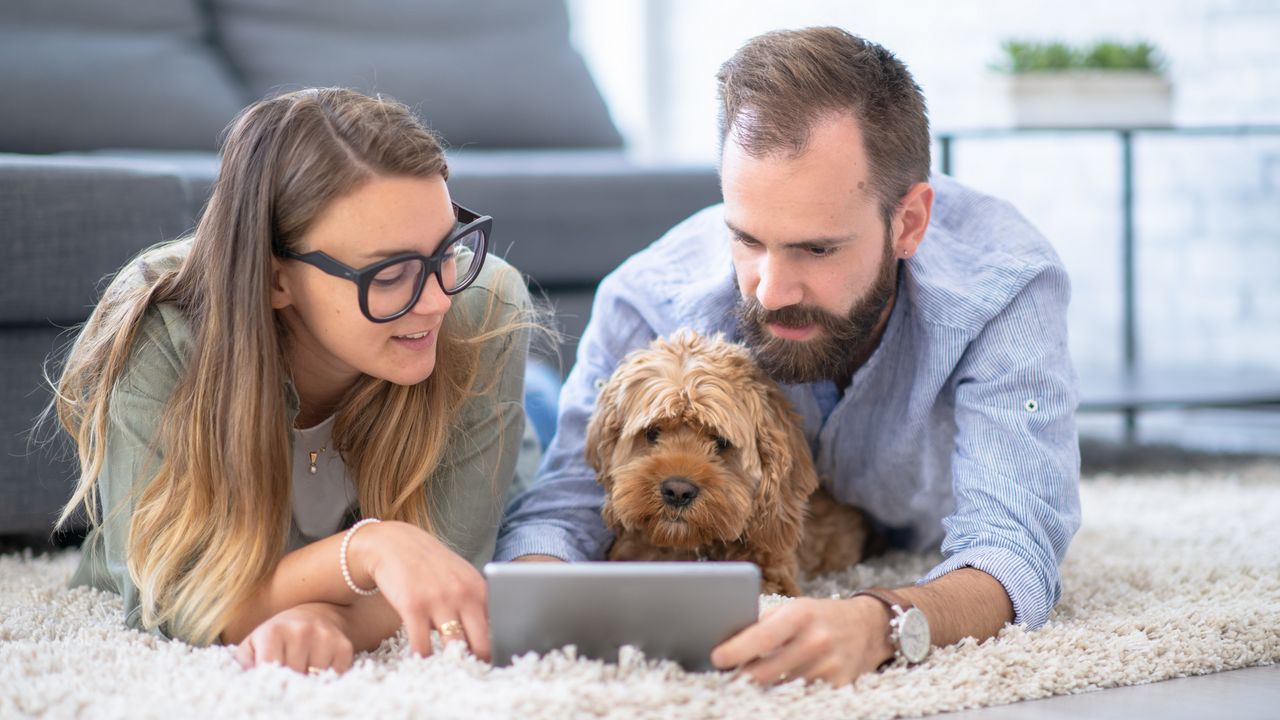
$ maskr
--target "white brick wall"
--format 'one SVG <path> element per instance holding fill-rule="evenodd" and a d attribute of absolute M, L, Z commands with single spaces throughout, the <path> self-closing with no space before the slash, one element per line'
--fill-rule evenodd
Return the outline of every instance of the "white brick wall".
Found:
<path fill-rule="evenodd" d="M 767 0 L 573 0 L 575 35 L 632 146 L 651 157 L 711 161 L 715 150 L 714 70 L 747 38 L 769 29 L 822 24 L 839 25 L 886 45 L 908 64 L 925 91 L 935 130 L 1008 125 L 1010 117 L 1002 78 L 989 70 L 1005 37 L 1024 37 L 1086 42 L 1103 37 L 1156 42 L 1168 56 L 1176 125 L 1280 124 L 1280 0 L 1083 0 L 1074 4 L 992 0 L 981 3 L 923 0 L 906 3 L 850 3 L 837 0 L 774 2 Z M 1262 367 L 1280 372 L 1280 136 L 1236 139 L 1144 136 L 1136 143 L 1138 295 L 1141 361 L 1151 366 Z M 1105 136 L 1023 137 L 1013 140 L 962 140 L 953 151 L 959 179 L 1010 200 L 1052 240 L 1072 273 L 1075 291 L 1071 317 L 1073 353 L 1081 366 L 1115 365 L 1120 359 L 1120 152 L 1116 139 Z M 654 78 L 643 48 L 663 45 L 636 40 L 637 19 L 655 14 L 664 26 L 668 77 Z"/>

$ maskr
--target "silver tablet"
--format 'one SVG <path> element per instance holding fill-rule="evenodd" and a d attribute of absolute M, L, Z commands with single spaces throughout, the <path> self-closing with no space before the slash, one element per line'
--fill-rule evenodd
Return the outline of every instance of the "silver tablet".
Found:
<path fill-rule="evenodd" d="M 711 649 L 757 620 L 760 574 L 755 564 L 738 562 L 600 562 L 581 563 L 527 562 L 519 563 L 490 563 L 483 568 L 488 581 L 488 607 L 494 665 L 508 665 L 514 657 L 531 651 L 540 654 L 568 645 L 575 645 L 579 655 L 616 663 L 621 645 L 631 645 L 643 651 L 647 657 L 673 659 L 689 670 L 709 670 Z"/>

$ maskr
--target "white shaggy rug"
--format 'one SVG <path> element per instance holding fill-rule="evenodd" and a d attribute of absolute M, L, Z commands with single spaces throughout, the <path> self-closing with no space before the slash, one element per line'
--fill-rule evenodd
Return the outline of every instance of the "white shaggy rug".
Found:
<path fill-rule="evenodd" d="M 226 648 L 195 649 L 122 629 L 119 598 L 89 590 L 66 591 L 62 585 L 76 563 L 75 553 L 43 558 L 0 556 L 0 717 L 411 717 L 634 718 L 751 717 L 896 717 L 978 707 L 1280 662 L 1280 465 L 1262 464 L 1228 472 L 1129 478 L 1104 476 L 1086 481 L 1081 489 L 1085 521 L 1064 565 L 1064 595 L 1048 625 L 1035 633 L 1011 626 L 987 643 L 968 642 L 937 651 L 919 668 L 894 667 L 842 689 L 796 682 L 766 690 L 721 674 L 688 674 L 674 665 L 627 654 L 617 666 L 575 659 L 571 652 L 525 658 L 510 668 L 494 669 L 455 649 L 427 659 L 408 658 L 402 638 L 393 638 L 343 676 L 306 677 L 275 667 L 242 672 Z M 817 597 L 841 589 L 912 581 L 937 558 L 895 555 L 816 581 L 806 588 Z"/>

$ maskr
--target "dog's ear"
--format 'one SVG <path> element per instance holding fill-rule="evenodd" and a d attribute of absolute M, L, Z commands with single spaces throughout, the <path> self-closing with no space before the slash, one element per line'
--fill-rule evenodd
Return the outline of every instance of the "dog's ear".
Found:
<path fill-rule="evenodd" d="M 818 486 L 818 479 L 801 425 L 801 420 L 792 409 L 789 401 L 775 385 L 762 394 L 767 398 L 760 409 L 756 443 L 761 469 L 761 481 L 756 493 L 756 513 L 747 534 L 754 544 L 775 548 L 780 552 L 792 552 L 799 544 L 809 497 Z"/>
<path fill-rule="evenodd" d="M 621 400 L 621 378 L 616 376 L 603 387 L 597 397 L 594 411 L 588 423 L 585 453 L 587 461 L 597 472 L 597 480 L 607 488 L 610 483 L 610 476 L 612 457 L 620 435 L 623 423 Z"/>

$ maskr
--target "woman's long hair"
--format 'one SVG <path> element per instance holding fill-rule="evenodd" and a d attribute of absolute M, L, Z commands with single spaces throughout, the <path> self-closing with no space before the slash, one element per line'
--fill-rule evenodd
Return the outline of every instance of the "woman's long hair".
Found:
<path fill-rule="evenodd" d="M 184 371 L 157 424 L 162 460 L 134 497 L 127 544 L 128 569 L 139 591 L 144 626 L 160 626 L 198 645 L 213 642 L 234 611 L 274 569 L 285 548 L 291 514 L 291 461 L 284 387 L 288 372 L 283 351 L 289 340 L 269 301 L 273 254 L 294 246 L 326 205 L 376 176 L 448 177 L 442 144 L 401 104 L 340 89 L 309 89 L 265 100 L 246 108 L 228 127 L 219 177 L 180 268 L 129 281 L 123 271 L 113 281 L 72 346 L 57 387 L 54 407 L 59 421 L 76 442 L 80 471 L 78 486 L 59 519 L 60 526 L 82 505 L 94 525 L 99 524 L 97 482 L 103 467 L 111 394 L 128 369 L 145 311 L 160 303 L 174 303 L 192 323 L 193 341 Z M 460 318 L 458 304 L 447 315 L 438 340 L 438 363 L 426 382 L 404 387 L 365 375 L 349 390 L 336 413 L 333 441 L 355 479 L 362 513 L 432 529 L 427 504 L 433 472 L 442 461 L 450 418 L 476 389 L 480 344 L 515 329 L 512 321 L 494 328 L 495 300 L 481 318 Z"/>

